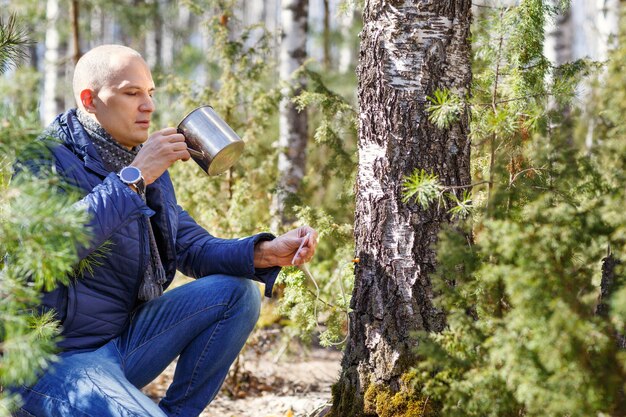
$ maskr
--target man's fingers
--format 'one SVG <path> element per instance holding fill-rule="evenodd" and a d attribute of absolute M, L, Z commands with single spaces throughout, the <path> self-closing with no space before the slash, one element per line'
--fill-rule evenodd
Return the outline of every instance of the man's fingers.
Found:
<path fill-rule="evenodd" d="M 178 142 L 185 142 L 185 137 L 180 133 L 178 133 L 177 129 L 173 127 L 168 127 L 154 133 L 151 137 L 158 139 L 159 138 L 166 141 L 171 143 Z"/>
<path fill-rule="evenodd" d="M 166 135 L 162 135 L 162 138 L 166 141 L 170 143 L 183 143 L 185 142 L 185 138 L 182 134 L 178 133 L 171 133 L 173 134 Z"/>
<path fill-rule="evenodd" d="M 179 143 L 183 143 L 185 142 L 185 138 L 182 134 L 178 133 L 176 133 L 168 136 L 168 140 L 171 142 Z"/>
<path fill-rule="evenodd" d="M 172 149 L 177 152 L 185 151 L 188 152 L 188 148 L 186 143 L 184 142 L 174 142 L 172 146 Z"/>
<path fill-rule="evenodd" d="M 158 133 L 162 134 L 164 136 L 169 136 L 177 133 L 178 132 L 176 128 L 172 127 L 167 127 L 165 128 L 156 133 Z M 182 137 L 182 134 L 181 135 Z"/>
<path fill-rule="evenodd" d="M 184 150 L 179 152 L 179 154 L 182 156 L 178 159 L 185 161 L 188 161 L 191 157 L 190 153 L 186 150 Z"/>

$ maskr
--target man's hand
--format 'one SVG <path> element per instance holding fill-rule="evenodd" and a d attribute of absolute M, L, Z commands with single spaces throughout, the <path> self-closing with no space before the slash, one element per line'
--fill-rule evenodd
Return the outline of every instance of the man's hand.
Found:
<path fill-rule="evenodd" d="M 284 234 L 271 241 L 262 241 L 255 246 L 254 257 L 254 266 L 258 268 L 277 266 L 301 265 L 311 260 L 316 251 L 318 233 L 312 228 L 308 226 L 302 226 Z"/>
<path fill-rule="evenodd" d="M 146 185 L 153 183 L 159 177 L 175 162 L 178 160 L 186 161 L 190 159 L 190 155 L 188 151 L 184 136 L 177 132 L 177 128 L 169 127 L 151 134 L 133 161 L 131 165 L 140 169 Z"/>

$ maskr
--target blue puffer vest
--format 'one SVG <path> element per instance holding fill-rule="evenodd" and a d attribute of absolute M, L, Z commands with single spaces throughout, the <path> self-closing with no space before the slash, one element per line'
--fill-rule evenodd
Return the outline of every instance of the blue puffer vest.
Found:
<path fill-rule="evenodd" d="M 146 188 L 147 204 L 134 192 L 121 182 L 117 175 L 106 170 L 96 150 L 72 109 L 58 116 L 46 131 L 45 135 L 54 137 L 61 142 L 50 147 L 57 172 L 69 183 L 84 191 L 84 198 L 77 203 L 85 206 L 91 215 L 89 225 L 93 236 L 88 246 L 79 248 L 80 260 L 97 251 L 105 255 L 98 258 L 92 270 L 74 278 L 69 286 L 60 286 L 42 296 L 42 309 L 54 309 L 63 326 L 60 348 L 64 350 L 87 350 L 97 348 L 120 334 L 128 322 L 131 312 L 140 304 L 137 295 L 149 257 L 149 244 L 147 232 L 147 221 L 151 221 L 167 279 L 166 287 L 171 283 L 177 269 L 187 276 L 198 278 L 218 273 L 249 278 L 265 283 L 265 295 L 269 297 L 280 267 L 257 269 L 253 264 L 253 245 L 260 240 L 271 240 L 274 235 L 263 233 L 242 239 L 222 239 L 214 237 L 201 227 L 177 203 L 170 178 L 167 172 Z"/>

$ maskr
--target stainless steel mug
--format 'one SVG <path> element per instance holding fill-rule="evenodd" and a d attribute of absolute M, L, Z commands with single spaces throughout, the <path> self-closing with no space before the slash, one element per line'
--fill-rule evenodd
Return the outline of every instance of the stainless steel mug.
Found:
<path fill-rule="evenodd" d="M 189 152 L 196 163 L 209 175 L 218 175 L 229 169 L 240 157 L 244 148 L 244 143 L 238 135 L 217 114 L 211 106 L 202 106 L 190 112 L 178 125 L 178 132 L 184 134 Z"/>

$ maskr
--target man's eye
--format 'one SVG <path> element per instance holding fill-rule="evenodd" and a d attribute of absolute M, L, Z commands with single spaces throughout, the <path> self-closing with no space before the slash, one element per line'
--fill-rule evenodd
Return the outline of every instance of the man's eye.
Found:
<path fill-rule="evenodd" d="M 135 92 L 127 92 L 124 94 L 131 96 L 135 96 L 138 94 Z"/>

